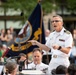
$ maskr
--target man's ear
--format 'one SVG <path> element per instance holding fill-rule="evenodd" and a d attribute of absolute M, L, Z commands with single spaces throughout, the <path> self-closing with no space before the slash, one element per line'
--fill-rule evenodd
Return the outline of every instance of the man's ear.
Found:
<path fill-rule="evenodd" d="M 64 23 L 62 21 L 62 25 L 64 25 Z"/>

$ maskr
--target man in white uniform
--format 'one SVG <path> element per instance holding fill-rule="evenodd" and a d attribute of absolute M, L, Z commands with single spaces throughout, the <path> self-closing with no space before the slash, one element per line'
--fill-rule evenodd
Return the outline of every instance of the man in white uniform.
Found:
<path fill-rule="evenodd" d="M 38 42 L 39 41 L 33 40 L 28 41 L 32 43 L 32 45 L 36 45 L 40 47 L 40 48 L 45 50 L 48 51 L 51 49 L 52 54 L 52 58 L 49 64 L 49 66 L 48 70 L 50 74 L 53 69 L 56 69 L 57 66 L 62 65 L 66 66 L 67 68 L 70 64 L 69 60 L 69 56 L 71 51 L 73 39 L 71 33 L 64 28 L 63 25 L 63 20 L 61 16 L 57 15 L 53 16 L 51 21 L 52 25 L 53 26 L 55 31 L 50 33 L 49 37 L 45 45 Z"/>
<path fill-rule="evenodd" d="M 34 48 L 33 53 L 33 61 L 30 65 L 29 63 L 28 68 L 30 69 L 43 70 L 48 69 L 48 65 L 47 65 L 43 63 L 42 62 L 42 51 L 38 48 Z"/>

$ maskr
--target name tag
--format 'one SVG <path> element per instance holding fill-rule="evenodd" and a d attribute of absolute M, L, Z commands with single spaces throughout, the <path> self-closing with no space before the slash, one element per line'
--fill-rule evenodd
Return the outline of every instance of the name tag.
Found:
<path fill-rule="evenodd" d="M 63 39 L 59 39 L 59 41 L 61 41 L 65 42 L 65 40 Z"/>

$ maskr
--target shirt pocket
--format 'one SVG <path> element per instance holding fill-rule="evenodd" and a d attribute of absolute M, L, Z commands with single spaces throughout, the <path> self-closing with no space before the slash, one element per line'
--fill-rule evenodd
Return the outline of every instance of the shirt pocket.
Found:
<path fill-rule="evenodd" d="M 58 44 L 63 47 L 65 46 L 65 40 L 63 39 L 59 39 L 59 40 Z"/>

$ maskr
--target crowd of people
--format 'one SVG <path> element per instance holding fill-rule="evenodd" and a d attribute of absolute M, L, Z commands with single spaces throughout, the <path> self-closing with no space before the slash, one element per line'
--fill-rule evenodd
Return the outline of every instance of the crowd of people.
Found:
<path fill-rule="evenodd" d="M 64 65 L 60 65 L 53 69 L 52 70 L 51 72 L 50 70 L 50 74 L 48 74 L 48 69 L 49 65 L 44 64 L 42 61 L 42 52 L 40 48 L 34 48 L 33 51 L 32 55 L 33 53 L 33 61 L 32 62 L 28 62 L 28 65 L 26 61 L 27 59 L 26 55 L 23 53 L 21 53 L 19 54 L 20 58 L 18 58 L 18 63 L 16 60 L 12 59 L 7 61 L 5 65 L 1 75 L 10 75 L 8 74 L 13 75 L 20 75 L 22 70 L 35 70 L 33 71 L 38 70 L 39 70 L 43 72 L 44 75 L 47 75 L 45 74 L 49 75 L 76 75 L 76 65 L 75 64 L 71 64 L 67 67 Z M 23 73 L 22 75 L 24 75 Z"/>
<path fill-rule="evenodd" d="M 11 45 L 14 41 L 16 37 L 16 33 L 13 28 L 14 27 L 10 27 L 9 30 L 8 28 L 6 32 L 5 29 L 1 29 L 0 34 L 0 43 L 3 44 L 7 46 L 11 46 Z"/>
<path fill-rule="evenodd" d="M 15 39 L 17 36 L 16 32 L 15 32 L 13 27 L 11 27 L 5 31 L 5 29 L 1 29 L 0 32 L 0 59 L 1 57 L 0 61 L 3 61 L 2 55 L 3 57 L 3 55 L 6 51 L 9 46 L 10 49 L 10 46 L 14 43 Z"/>
<path fill-rule="evenodd" d="M 33 59 L 32 61 L 28 60 L 27 56 L 23 53 L 19 54 L 19 59 L 15 60 L 17 62 L 12 62 L 15 64 L 13 64 L 9 61 L 7 61 L 7 63 L 5 65 L 5 73 L 8 75 L 8 74 L 15 75 L 16 75 L 16 73 L 18 70 L 21 71 L 24 69 L 27 70 L 25 69 L 36 70 L 40 70 L 46 74 L 54 75 L 59 74 L 72 75 L 76 75 L 76 47 L 75 49 L 76 45 L 76 30 L 73 31 L 73 36 L 72 33 L 64 28 L 63 18 L 62 17 L 58 15 L 54 15 L 51 20 L 51 23 L 54 30 L 55 31 L 51 32 L 48 30 L 47 29 L 46 38 L 46 42 L 47 43 L 43 44 L 35 40 L 29 40 L 28 43 L 29 41 L 32 45 L 36 46 L 35 45 L 39 47 L 33 49 L 32 54 L 32 59 Z M 12 37 L 17 35 L 15 33 L 12 35 L 10 29 L 8 29 L 7 32 L 8 32 L 5 36 L 5 38 L 3 38 L 4 34 L 5 34 L 4 30 L 1 30 L 1 34 L 0 38 L 3 45 L 5 42 L 6 46 L 9 46 L 11 43 L 13 39 L 14 42 L 15 37 Z M 51 55 L 51 59 L 49 63 L 50 64 L 46 64 L 42 62 L 42 58 L 43 54 L 42 51 L 49 52 L 50 50 L 52 57 Z M 1 49 L 4 47 L 0 46 Z M 11 69 L 8 68 L 11 66 Z M 12 65 L 15 65 L 15 67 L 13 66 Z M 70 57 L 71 61 L 69 59 Z M 8 65 L 9 63 L 9 67 Z M 10 42 L 7 42 L 8 41 Z M 74 62 L 71 62 L 72 61 Z"/>

